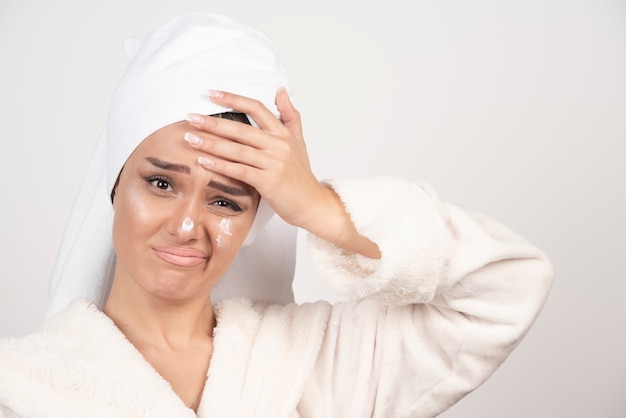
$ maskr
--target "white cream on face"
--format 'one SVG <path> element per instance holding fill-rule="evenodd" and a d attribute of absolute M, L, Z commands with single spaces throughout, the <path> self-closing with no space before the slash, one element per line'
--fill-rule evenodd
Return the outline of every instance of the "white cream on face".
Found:
<path fill-rule="evenodd" d="M 222 218 L 218 225 L 220 233 L 217 235 L 216 241 L 217 247 L 222 247 L 228 243 L 229 241 L 228 237 L 232 236 L 232 231 L 231 229 L 232 225 L 232 221 L 226 218 Z M 224 234 L 227 237 L 223 237 Z"/>
<path fill-rule="evenodd" d="M 181 230 L 184 232 L 190 232 L 194 227 L 194 223 L 190 218 L 186 217 L 183 221 L 181 226 Z"/>

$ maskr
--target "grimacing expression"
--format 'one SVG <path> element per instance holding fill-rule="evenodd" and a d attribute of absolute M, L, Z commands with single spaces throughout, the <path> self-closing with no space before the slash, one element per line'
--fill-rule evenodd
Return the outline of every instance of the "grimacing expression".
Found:
<path fill-rule="evenodd" d="M 253 223 L 259 200 L 258 192 L 249 185 L 208 171 L 196 162 L 201 153 L 191 148 L 183 139 L 185 132 L 202 134 L 184 120 L 160 129 L 144 140 L 127 160 L 122 171 L 116 188 L 114 202 L 113 241 L 117 257 L 116 280 L 122 280 L 163 299 L 187 299 L 210 293 L 213 286 L 226 272 L 235 258 Z"/>

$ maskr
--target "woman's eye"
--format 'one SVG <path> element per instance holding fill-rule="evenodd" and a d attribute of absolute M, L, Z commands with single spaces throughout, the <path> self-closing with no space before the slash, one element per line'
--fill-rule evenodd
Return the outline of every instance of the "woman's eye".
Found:
<path fill-rule="evenodd" d="M 221 198 L 219 199 L 214 200 L 212 204 L 221 208 L 233 210 L 233 211 L 238 212 L 242 211 L 242 210 L 239 205 L 231 201 L 226 199 Z"/>
<path fill-rule="evenodd" d="M 151 177 L 146 180 L 151 184 L 151 185 L 161 190 L 167 191 L 171 190 L 171 185 L 169 181 L 167 179 L 159 177 Z"/>

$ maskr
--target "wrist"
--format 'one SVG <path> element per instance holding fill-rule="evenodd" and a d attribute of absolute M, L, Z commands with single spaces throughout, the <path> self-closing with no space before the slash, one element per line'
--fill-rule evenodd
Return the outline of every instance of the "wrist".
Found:
<path fill-rule="evenodd" d="M 345 206 L 340 197 L 331 186 L 324 183 L 320 183 L 320 197 L 316 201 L 309 213 L 308 221 L 299 226 L 306 230 L 310 233 L 334 244 L 346 250 L 358 253 L 367 257 L 378 259 L 381 255 L 377 245 L 365 237 L 359 234 Z"/>

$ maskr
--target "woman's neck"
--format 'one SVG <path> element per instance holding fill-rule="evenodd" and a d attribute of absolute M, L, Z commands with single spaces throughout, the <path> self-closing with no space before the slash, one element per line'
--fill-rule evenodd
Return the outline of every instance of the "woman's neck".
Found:
<path fill-rule="evenodd" d="M 161 376 L 170 383 L 171 388 L 186 406 L 196 411 L 202 395 L 213 350 L 213 330 L 215 326 L 215 319 L 210 300 L 210 292 L 186 301 L 170 301 L 156 297 L 127 281 L 114 279 L 112 289 L 103 310 L 113 321 L 126 337 Z"/>
<path fill-rule="evenodd" d="M 130 285 L 114 280 L 110 294 L 105 304 L 103 311 L 138 349 L 147 345 L 158 348 L 174 348 L 187 346 L 201 340 L 212 337 L 215 321 L 209 293 L 185 300 L 164 300 Z"/>

